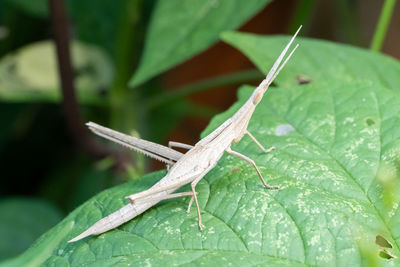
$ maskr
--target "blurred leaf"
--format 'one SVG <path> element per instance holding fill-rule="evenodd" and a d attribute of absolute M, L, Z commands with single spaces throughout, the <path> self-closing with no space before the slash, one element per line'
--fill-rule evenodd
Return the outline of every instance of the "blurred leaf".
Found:
<path fill-rule="evenodd" d="M 188 216 L 184 211 L 189 199 L 174 199 L 163 203 L 116 229 L 96 237 L 90 237 L 76 243 L 66 243 L 69 239 L 80 233 L 101 218 L 126 204 L 124 196 L 147 188 L 166 173 L 152 173 L 139 180 L 107 190 L 99 194 L 74 211 L 62 222 L 40 238 L 31 249 L 9 264 L 13 266 L 36 264 L 52 265 L 59 264 L 75 266 L 84 264 L 109 266 L 118 264 L 123 265 L 174 265 L 226 265 L 230 263 L 241 266 L 267 265 L 272 266 L 362 266 L 366 261 L 359 245 L 360 241 L 375 248 L 373 260 L 384 266 L 399 266 L 400 222 L 399 195 L 390 207 L 385 205 L 382 182 L 375 176 L 381 164 L 391 164 L 400 153 L 400 98 L 397 92 L 367 81 L 362 83 L 355 75 L 353 80 L 335 79 L 327 86 L 322 86 L 318 78 L 328 76 L 323 73 L 331 67 L 321 68 L 316 76 L 306 73 L 312 79 L 311 83 L 270 89 L 255 111 L 248 128 L 264 146 L 274 145 L 277 149 L 267 154 L 261 153 L 258 147 L 247 137 L 232 147 L 255 160 L 264 176 L 273 185 L 280 185 L 282 190 L 264 190 L 252 165 L 229 155 L 224 155 L 215 168 L 198 184 L 197 188 L 203 220 L 206 227 L 203 232 L 198 232 L 196 211 L 192 211 Z M 208 133 L 238 110 L 252 92 L 253 88 L 244 86 L 239 92 L 239 101 L 227 111 L 215 117 L 203 134 Z M 380 250 L 375 244 L 376 235 L 384 236 L 394 246 L 390 252 L 394 257 L 387 260 L 377 256 Z M 281 80 L 294 81 L 305 62 L 292 60 L 289 68 L 283 71 Z M 375 66 L 386 66 L 387 58 L 382 56 Z M 320 42 L 321 50 L 316 45 L 314 53 L 324 52 L 324 43 Z M 333 62 L 337 55 L 331 52 L 328 62 Z M 288 124 L 291 128 L 283 133 L 280 129 Z M 361 51 L 353 48 L 357 52 L 351 53 L 349 57 Z M 370 68 L 361 64 L 360 68 Z M 337 52 L 342 46 L 337 45 Z"/>
<path fill-rule="evenodd" d="M 74 32 L 76 39 L 86 42 L 94 44 L 102 48 L 112 56 L 116 49 L 115 45 L 120 23 L 121 12 L 125 6 L 125 3 L 133 0 L 120 0 L 116 1 L 102 0 L 87 0 L 83 1 L 79 0 L 67 0 L 68 12 L 74 27 Z"/>
<path fill-rule="evenodd" d="M 31 198 L 15 198 L 0 199 L 0 261 L 13 257 L 21 253 L 25 250 L 42 234 L 61 220 L 63 216 L 60 211 L 45 201 Z"/>
<path fill-rule="evenodd" d="M 147 34 L 143 55 L 139 67 L 130 82 L 130 86 L 135 86 L 140 84 L 202 51 L 217 41 L 220 33 L 225 30 L 234 29 L 240 26 L 266 5 L 271 0 L 259 0 L 249 1 L 233 0 L 229 1 L 211 0 L 205 0 L 201 1 L 193 0 L 186 1 L 176 0 L 159 0 L 154 10 Z"/>
<path fill-rule="evenodd" d="M 296 77 L 303 75 L 310 78 L 314 82 L 327 87 L 339 81 L 346 82 L 363 82 L 386 87 L 396 91 L 400 90 L 400 65 L 398 61 L 388 56 L 375 52 L 346 45 L 326 41 L 303 38 L 299 38 L 295 41 L 300 44 L 293 57 L 285 68 L 285 72 L 278 76 L 276 83 L 280 85 L 288 86 L 297 84 Z M 222 40 L 232 45 L 241 51 L 262 71 L 266 73 L 272 65 L 282 49 L 288 41 L 288 37 L 278 36 L 263 36 L 252 34 L 236 32 L 226 32 L 222 34 Z"/>
<path fill-rule="evenodd" d="M 47 18 L 49 14 L 48 9 L 48 1 L 46 0 L 33 0 L 35 1 L 29 0 L 4 0 L 7 2 L 22 10 L 30 15 L 35 16 L 42 18 Z"/>
<path fill-rule="evenodd" d="M 98 163 L 93 163 L 92 159 L 80 156 L 76 156 L 72 159 L 66 160 L 60 159 L 61 163 L 53 163 L 52 168 L 53 172 L 49 174 L 44 184 L 41 188 L 40 195 L 48 199 L 54 203 L 58 203 L 59 207 L 66 211 L 70 211 L 83 203 L 88 199 L 98 193 L 110 187 L 115 186 L 117 182 L 121 183 L 122 178 L 116 175 L 110 168 L 102 169 L 98 167 Z"/>
<path fill-rule="evenodd" d="M 28 102 L 43 101 L 56 102 L 60 101 L 60 94 L 57 62 L 55 56 L 55 49 L 53 43 L 49 41 L 44 41 L 28 45 L 22 48 L 17 51 L 2 58 L 0 62 L 0 100 L 10 102 L 18 101 L 21 102 Z M 112 64 L 105 54 L 96 47 L 78 42 L 71 42 L 72 57 L 76 75 L 75 80 L 75 84 L 77 88 L 80 101 L 87 103 L 99 103 L 101 100 L 101 92 L 108 88 L 112 81 L 113 75 L 113 69 Z"/>
<path fill-rule="evenodd" d="M 9 137 L 14 129 L 13 128 L 15 127 L 15 123 L 21 115 L 22 114 L 29 108 L 25 107 L 22 107 L 18 105 L 11 105 L 2 103 L 0 106 L 0 120 L 1 124 L 0 139 L 0 151 L 1 151 L 8 140 Z"/>
<path fill-rule="evenodd" d="M 83 1 L 79 0 L 64 0 L 67 10 L 67 14 L 72 25 L 74 38 L 87 43 L 95 44 L 105 50 L 111 55 L 115 52 L 115 40 L 119 29 L 121 12 L 127 2 L 133 0 L 120 0 L 116 1 L 102 0 L 87 0 Z M 8 6 L 17 8 L 23 12 L 20 13 L 25 13 L 36 18 L 43 19 L 49 19 L 48 0 L 3 0 Z M 17 37 L 21 38 L 21 34 L 25 34 L 25 32 L 20 32 Z M 28 28 L 25 24 L 25 29 L 18 29 L 24 31 Z M 27 32 L 32 30 L 31 24 Z M 49 36 L 47 31 L 45 36 Z M 12 10 L 7 10 L 8 12 L 12 12 Z M 43 39 L 44 37 L 38 38 Z"/>
<path fill-rule="evenodd" d="M 89 168 L 78 177 L 77 176 L 76 183 L 74 189 L 69 196 L 67 196 L 68 209 L 71 210 L 85 202 L 86 200 L 107 188 L 117 184 L 113 176 L 113 172 L 109 169 L 105 171 L 96 169 L 94 165 L 93 167 Z"/>
<path fill-rule="evenodd" d="M 161 105 L 151 110 L 149 114 L 148 122 L 147 127 L 148 136 L 149 140 L 160 143 L 160 142 L 164 142 L 167 136 L 180 122 L 184 117 L 192 116 L 205 118 L 209 119 L 218 112 L 215 109 L 190 103 L 184 100 L 175 100 L 167 104 Z"/>

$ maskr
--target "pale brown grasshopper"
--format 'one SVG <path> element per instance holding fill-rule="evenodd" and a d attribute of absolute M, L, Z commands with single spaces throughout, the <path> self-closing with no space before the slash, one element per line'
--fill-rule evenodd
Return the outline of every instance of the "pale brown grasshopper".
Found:
<path fill-rule="evenodd" d="M 298 45 L 294 48 L 284 61 L 284 57 L 299 31 L 301 26 L 281 53 L 266 77 L 260 84 L 241 108 L 231 117 L 223 123 L 216 129 L 193 146 L 170 141 L 169 146 L 181 147 L 189 150 L 184 154 L 167 147 L 123 134 L 90 122 L 86 124 L 94 133 L 108 139 L 143 153 L 149 156 L 162 161 L 170 165 L 168 172 L 160 181 L 147 190 L 126 197 L 131 201 L 120 209 L 97 222 L 84 232 L 68 242 L 74 242 L 90 235 L 98 235 L 116 227 L 132 219 L 164 199 L 186 196 L 191 196 L 188 208 L 188 213 L 194 200 L 197 210 L 199 230 L 203 229 L 200 210 L 197 197 L 196 186 L 201 179 L 214 167 L 225 152 L 245 160 L 253 166 L 264 186 L 269 189 L 279 189 L 279 186 L 271 186 L 266 183 L 254 161 L 248 157 L 231 149 L 232 144 L 239 141 L 246 133 L 261 150 L 267 153 L 274 148 L 265 149 L 247 129 L 249 122 L 256 107 L 271 83 L 282 69 L 294 52 Z M 191 187 L 191 192 L 174 193 L 178 188 L 190 183 Z"/>

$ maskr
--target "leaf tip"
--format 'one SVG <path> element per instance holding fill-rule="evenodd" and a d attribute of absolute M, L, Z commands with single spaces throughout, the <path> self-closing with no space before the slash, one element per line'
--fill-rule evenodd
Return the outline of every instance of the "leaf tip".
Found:
<path fill-rule="evenodd" d="M 220 39 L 225 42 L 229 43 L 230 37 L 236 33 L 235 31 L 225 31 L 221 33 L 220 34 Z"/>
<path fill-rule="evenodd" d="M 132 88 L 136 87 L 143 83 L 145 80 L 141 78 L 141 76 L 136 74 L 138 73 L 136 72 L 129 81 L 128 84 L 129 87 Z"/>

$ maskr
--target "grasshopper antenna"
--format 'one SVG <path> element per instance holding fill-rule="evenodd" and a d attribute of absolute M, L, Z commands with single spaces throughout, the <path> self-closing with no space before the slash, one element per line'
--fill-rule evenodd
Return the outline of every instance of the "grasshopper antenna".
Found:
<path fill-rule="evenodd" d="M 300 30 L 301 30 L 302 26 L 300 26 L 289 42 L 281 53 L 277 60 L 275 62 L 273 66 L 267 75 L 265 80 L 268 86 L 269 86 L 271 82 L 272 82 L 279 72 L 283 67 L 291 56 L 297 47 L 298 46 L 296 46 L 283 63 L 279 69 L 278 68 L 289 48 L 293 42 Z"/>
<path fill-rule="evenodd" d="M 268 73 L 266 77 L 254 91 L 252 96 L 253 102 L 254 104 L 258 104 L 264 94 L 268 88 L 269 86 L 286 64 L 297 48 L 298 44 L 295 47 L 283 62 L 282 61 L 291 45 L 299 32 L 301 30 L 302 26 L 301 25 L 289 42 L 285 47 L 273 65 L 271 69 Z"/>

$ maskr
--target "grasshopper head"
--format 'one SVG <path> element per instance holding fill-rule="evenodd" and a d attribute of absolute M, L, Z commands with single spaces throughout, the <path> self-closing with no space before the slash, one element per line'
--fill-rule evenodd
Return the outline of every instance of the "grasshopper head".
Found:
<path fill-rule="evenodd" d="M 263 96 L 264 92 L 263 92 L 259 90 L 257 90 L 253 96 L 252 101 L 253 99 L 253 104 L 256 105 L 260 102 Z"/>

